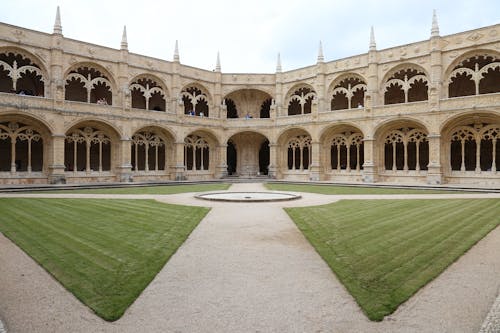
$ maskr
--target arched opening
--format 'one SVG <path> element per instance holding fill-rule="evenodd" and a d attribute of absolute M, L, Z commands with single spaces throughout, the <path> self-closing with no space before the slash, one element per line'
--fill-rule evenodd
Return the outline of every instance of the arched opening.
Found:
<path fill-rule="evenodd" d="M 228 175 L 232 175 L 236 174 L 237 166 L 237 150 L 232 140 L 228 140 L 227 151 L 227 169 Z"/>
<path fill-rule="evenodd" d="M 225 102 L 227 109 L 227 118 L 243 118 L 247 119 L 252 118 L 269 118 L 269 112 L 271 104 L 271 96 L 267 93 L 263 91 L 255 89 L 238 89 L 240 90 L 233 91 L 225 96 Z"/>
<path fill-rule="evenodd" d="M 43 171 L 44 166 L 43 164 L 44 158 L 43 153 L 44 145 L 42 135 L 36 128 L 28 124 L 15 121 L 9 121 L 7 122 L 0 122 L 0 171 L 15 173 L 18 172 L 27 172 L 27 173 Z"/>
<path fill-rule="evenodd" d="M 154 172 L 165 171 L 167 166 L 167 148 L 168 143 L 164 136 L 158 131 L 154 129 L 145 129 L 135 133 L 132 137 L 131 148 L 131 156 L 132 170 L 136 172 L 140 171 L 147 172 L 151 171 Z"/>
<path fill-rule="evenodd" d="M 407 171 L 412 170 L 418 171 L 423 170 L 427 170 L 427 166 L 429 161 L 429 146 L 426 132 L 422 129 L 411 127 L 405 127 L 389 130 L 384 137 L 384 169 L 390 171 L 395 172 L 399 170 Z"/>
<path fill-rule="evenodd" d="M 491 172 L 495 173 L 500 170 L 498 158 L 500 151 L 498 143 L 500 136 L 500 124 L 496 123 L 490 123 L 474 122 L 453 128 L 451 132 L 450 153 L 450 167 L 452 171 L 475 171 L 476 173 L 487 172 Z"/>
<path fill-rule="evenodd" d="M 92 126 L 86 126 L 84 127 L 75 127 L 66 133 L 65 148 L 65 162 L 66 170 L 75 173 L 83 171 L 87 173 L 111 171 L 111 140 L 109 135 L 104 131 Z"/>
<path fill-rule="evenodd" d="M 340 172 L 343 170 L 350 172 L 354 170 L 358 172 L 363 169 L 364 157 L 364 146 L 362 133 L 355 131 L 344 131 L 333 135 L 332 139 L 330 139 L 330 166 L 331 170 L 335 170 L 336 172 Z"/>
<path fill-rule="evenodd" d="M 187 171 L 200 171 L 209 170 L 210 166 L 210 147 L 209 143 L 206 138 L 201 136 L 192 134 L 186 137 L 184 143 L 184 160 L 185 166 Z"/>
<path fill-rule="evenodd" d="M 45 79 L 42 71 L 39 66 L 30 59 L 20 54 L 9 52 L 0 54 L 0 92 L 9 92 L 23 95 L 40 96 L 44 96 L 44 83 Z"/>
<path fill-rule="evenodd" d="M 108 78 L 95 68 L 87 67 L 79 67 L 78 69 L 70 71 L 66 78 L 65 93 L 65 100 L 76 101 L 106 105 L 112 105 L 112 95 L 111 84 Z"/>
<path fill-rule="evenodd" d="M 425 73 L 416 69 L 409 68 L 407 69 L 403 69 L 393 74 L 387 81 L 384 86 L 385 93 L 384 94 L 384 104 L 394 104 L 428 100 L 428 81 Z"/>
<path fill-rule="evenodd" d="M 183 107 L 184 105 L 184 114 L 193 116 L 208 117 L 209 115 L 209 108 L 208 104 L 207 95 L 198 88 L 194 86 L 186 88 L 181 92 Z"/>
<path fill-rule="evenodd" d="M 267 98 L 262 104 L 260 110 L 260 118 L 270 118 L 270 111 L 272 103 L 272 99 L 271 98 Z"/>
<path fill-rule="evenodd" d="M 268 175 L 269 172 L 270 156 L 269 141 L 266 139 L 261 145 L 259 151 L 259 173 L 262 175 Z"/>
<path fill-rule="evenodd" d="M 227 109 L 227 118 L 238 118 L 238 111 L 234 102 L 232 99 L 227 98 L 226 97 L 225 102 Z"/>
<path fill-rule="evenodd" d="M 290 138 L 287 143 L 287 162 L 288 170 L 296 170 L 301 171 L 309 169 L 310 162 L 311 158 L 311 137 L 308 135 L 297 135 L 297 136 Z"/>
<path fill-rule="evenodd" d="M 228 140 L 227 155 L 228 172 L 230 167 L 232 167 L 233 174 L 246 177 L 253 177 L 258 175 L 267 174 L 269 162 L 269 141 L 265 136 L 259 133 L 248 131 L 236 133 Z"/>
<path fill-rule="evenodd" d="M 148 110 L 157 111 L 166 111 L 166 101 L 165 97 L 166 95 L 164 89 L 155 81 L 149 78 L 141 78 L 136 80 L 130 85 L 131 95 L 131 100 L 132 108 L 144 109 Z"/>
<path fill-rule="evenodd" d="M 366 89 L 366 83 L 360 79 L 356 77 L 348 77 L 339 82 L 334 88 L 333 90 L 331 102 L 331 110 L 338 110 L 354 108 L 363 107 L 364 105 L 364 96 Z"/>
<path fill-rule="evenodd" d="M 316 93 L 311 89 L 307 87 L 302 87 L 294 91 L 294 93 L 290 96 L 288 106 L 288 115 L 293 115 L 306 114 L 311 113 L 312 109 L 312 103 L 315 97 L 316 97 Z"/>
<path fill-rule="evenodd" d="M 448 82 L 448 93 L 450 98 L 454 97 L 474 95 L 500 92 L 500 60 L 498 57 L 490 55 L 479 55 L 467 58 L 454 67 L 454 68 L 450 75 Z"/>

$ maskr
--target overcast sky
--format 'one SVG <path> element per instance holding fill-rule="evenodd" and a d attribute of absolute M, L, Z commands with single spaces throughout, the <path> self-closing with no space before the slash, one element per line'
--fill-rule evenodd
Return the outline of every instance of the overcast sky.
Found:
<path fill-rule="evenodd" d="M 172 61 L 175 40 L 179 40 L 180 57 L 181 63 L 210 70 L 214 69 L 217 51 L 220 52 L 222 71 L 228 73 L 232 72 L 271 73 L 275 72 L 277 52 L 280 52 L 284 71 L 315 64 L 319 41 L 323 43 L 325 60 L 329 61 L 367 52 L 370 26 L 374 26 L 377 45 L 379 49 L 425 40 L 430 36 L 432 10 L 436 8 L 441 36 L 500 23 L 500 0 L 355 0 L 213 0 L 123 1 L 89 0 L 82 1 L 60 0 L 2 0 L 0 15 L 1 22 L 45 32 L 52 33 L 56 7 L 60 6 L 64 37 L 119 49 L 123 26 L 127 25 L 129 52 Z"/>

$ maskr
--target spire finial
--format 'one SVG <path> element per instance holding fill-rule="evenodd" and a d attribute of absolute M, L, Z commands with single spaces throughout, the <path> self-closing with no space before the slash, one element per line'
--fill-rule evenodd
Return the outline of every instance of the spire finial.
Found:
<path fill-rule="evenodd" d="M 215 70 L 216 72 L 220 72 L 221 70 L 220 57 L 219 50 L 217 53 L 216 65 Z"/>
<path fill-rule="evenodd" d="M 369 50 L 372 51 L 376 50 L 376 45 L 374 31 L 373 25 L 372 27 L 371 25 L 370 38 Z"/>
<path fill-rule="evenodd" d="M 178 62 L 180 61 L 178 45 L 178 40 L 176 40 L 175 45 L 174 53 L 174 57 L 173 58 L 174 62 Z"/>
<path fill-rule="evenodd" d="M 62 30 L 60 14 L 60 9 L 58 5 L 57 7 L 56 16 L 53 31 L 54 34 L 58 34 L 62 35 Z"/>
<path fill-rule="evenodd" d="M 317 61 L 318 63 L 323 62 L 324 62 L 324 58 L 322 44 L 321 39 L 319 43 L 318 54 Z"/>
<path fill-rule="evenodd" d="M 282 70 L 281 61 L 280 53 L 278 53 L 277 58 L 277 62 L 276 71 L 277 73 L 281 73 Z"/>
<path fill-rule="evenodd" d="M 127 33 L 126 29 L 126 25 L 124 25 L 122 36 L 121 45 L 121 50 L 128 50 Z"/>
<path fill-rule="evenodd" d="M 439 28 L 437 18 L 436 10 L 434 8 L 433 13 L 432 24 L 431 33 L 431 37 L 435 37 L 439 36 Z"/>

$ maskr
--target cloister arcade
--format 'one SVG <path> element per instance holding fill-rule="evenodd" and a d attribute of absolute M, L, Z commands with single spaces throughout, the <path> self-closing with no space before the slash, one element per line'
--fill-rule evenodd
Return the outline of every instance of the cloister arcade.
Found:
<path fill-rule="evenodd" d="M 29 183 L 209 179 L 232 177 L 267 177 L 280 179 L 366 182 L 500 184 L 500 143 L 500 54 L 494 44 L 499 42 L 491 31 L 500 31 L 500 26 L 484 28 L 490 39 L 482 44 L 453 44 L 453 49 L 441 47 L 436 38 L 409 46 L 379 51 L 370 47 L 369 54 L 325 63 L 318 58 L 318 65 L 283 73 L 280 67 L 275 74 L 227 74 L 181 65 L 178 59 L 170 62 L 138 56 L 126 57 L 128 50 L 122 48 L 116 55 L 116 62 L 109 61 L 110 56 L 95 45 L 77 55 L 65 50 L 62 34 L 42 35 L 60 42 L 61 47 L 49 51 L 35 44 L 12 43 L 0 35 L 0 183 Z"/>

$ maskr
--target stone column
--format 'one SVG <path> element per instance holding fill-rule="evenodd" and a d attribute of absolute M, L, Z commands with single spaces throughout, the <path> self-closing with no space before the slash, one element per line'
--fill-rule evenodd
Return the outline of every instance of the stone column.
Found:
<path fill-rule="evenodd" d="M 120 153 L 119 164 L 117 167 L 117 171 L 119 176 L 119 182 L 132 182 L 133 180 L 131 160 L 131 138 L 121 138 L 119 144 Z"/>
<path fill-rule="evenodd" d="M 270 153 L 269 159 L 268 176 L 271 178 L 277 178 L 278 161 L 277 158 L 277 151 L 278 145 L 275 143 L 269 143 L 269 155 Z"/>
<path fill-rule="evenodd" d="M 183 141 L 181 142 L 175 142 L 175 164 L 173 167 L 175 175 L 175 180 L 178 181 L 185 180 L 186 178 L 185 174 L 184 155 L 184 143 Z"/>
<path fill-rule="evenodd" d="M 377 167 L 375 163 L 376 145 L 374 138 L 366 138 L 363 140 L 364 144 L 364 157 L 363 170 L 362 174 L 363 182 L 372 183 L 376 182 L 377 176 Z"/>
<path fill-rule="evenodd" d="M 441 184 L 443 181 L 443 175 L 441 163 L 441 136 L 438 134 L 428 134 L 429 146 L 429 161 L 427 175 L 427 184 Z"/>
<path fill-rule="evenodd" d="M 215 177 L 221 179 L 219 178 L 223 178 L 228 175 L 227 174 L 227 144 L 220 144 L 217 148 L 217 153 L 218 159 L 216 169 L 216 173 Z"/>
<path fill-rule="evenodd" d="M 64 159 L 65 141 L 65 134 L 53 134 L 52 137 L 52 144 L 48 147 L 49 159 L 49 170 L 48 180 L 50 184 L 66 184 L 65 171 Z"/>
<path fill-rule="evenodd" d="M 319 181 L 320 179 L 320 142 L 311 142 L 311 153 L 312 159 L 311 157 L 310 172 L 310 180 L 315 181 Z"/>

